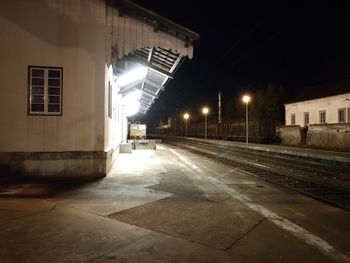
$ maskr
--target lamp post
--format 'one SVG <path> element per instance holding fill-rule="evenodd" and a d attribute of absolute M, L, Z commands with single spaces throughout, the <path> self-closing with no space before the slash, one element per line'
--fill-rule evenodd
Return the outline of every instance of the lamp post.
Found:
<path fill-rule="evenodd" d="M 188 113 L 185 113 L 183 116 L 183 117 L 185 121 L 185 135 L 187 138 L 187 122 L 190 116 Z"/>
<path fill-rule="evenodd" d="M 202 113 L 204 114 L 205 118 L 205 141 L 207 138 L 207 115 L 209 111 L 210 110 L 206 107 L 205 107 L 203 108 L 202 109 Z"/>
<path fill-rule="evenodd" d="M 249 131 L 248 126 L 248 103 L 250 102 L 251 98 L 249 95 L 244 95 L 242 99 L 243 101 L 246 105 L 246 144 L 248 144 L 248 129 Z"/>

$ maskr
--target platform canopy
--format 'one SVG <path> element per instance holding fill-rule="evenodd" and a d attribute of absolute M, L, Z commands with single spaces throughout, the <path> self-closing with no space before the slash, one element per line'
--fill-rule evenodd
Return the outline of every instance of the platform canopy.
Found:
<path fill-rule="evenodd" d="M 114 67 L 114 72 L 117 77 L 117 84 L 120 88 L 120 92 L 125 98 L 132 97 L 139 102 L 138 113 L 146 113 L 170 80 L 174 78 L 175 73 L 182 63 L 187 57 L 192 58 L 194 44 L 198 41 L 199 35 L 171 21 L 137 5 L 129 1 L 123 0 L 108 1 L 112 8 L 111 20 L 112 29 L 112 56 L 111 60 Z"/>
<path fill-rule="evenodd" d="M 165 87 L 169 80 L 171 80 L 174 76 L 175 72 L 184 60 L 185 58 L 183 55 L 174 53 L 170 50 L 158 47 L 154 48 L 143 48 L 135 52 L 135 53 L 124 58 L 117 63 L 117 75 L 121 76 L 122 81 L 124 76 L 135 73 L 140 75 L 140 77 L 136 76 L 130 76 L 132 83 L 125 83 L 125 85 L 121 85 L 120 93 L 127 95 L 132 93 L 135 94 L 135 91 L 139 91 L 139 100 L 140 104 L 139 109 L 139 113 L 146 113 L 152 104 L 158 97 L 160 93 Z"/>

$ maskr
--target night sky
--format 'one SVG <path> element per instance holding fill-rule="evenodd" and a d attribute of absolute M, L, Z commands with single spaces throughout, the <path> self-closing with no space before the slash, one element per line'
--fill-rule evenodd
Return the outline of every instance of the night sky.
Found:
<path fill-rule="evenodd" d="M 269 83 L 273 82 L 284 86 L 290 99 L 306 86 L 338 81 L 350 78 L 350 9 L 333 1 L 320 0 L 316 1 L 211 1 L 204 2 L 180 0 L 176 1 L 154 0 L 134 0 L 134 2 L 200 34 L 200 39 L 195 47 L 194 58 L 185 62 L 177 72 L 174 79 L 170 82 L 145 117 L 149 120 L 158 120 L 174 113 L 195 105 L 215 105 L 218 91 L 222 92 L 224 103 L 247 91 L 253 94 L 257 90 L 266 88 Z"/>

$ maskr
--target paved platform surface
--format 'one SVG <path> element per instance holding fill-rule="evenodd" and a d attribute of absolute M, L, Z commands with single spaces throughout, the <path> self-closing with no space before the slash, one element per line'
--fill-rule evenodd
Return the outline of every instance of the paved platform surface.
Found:
<path fill-rule="evenodd" d="M 159 145 L 156 151 L 148 150 L 141 150 L 119 156 L 108 177 L 93 182 L 82 184 L 74 183 L 58 184 L 21 182 L 3 187 L 0 193 L 0 262 L 172 262 L 240 262 L 244 263 L 281 262 L 301 263 L 350 262 L 350 214 L 341 210 L 299 194 L 262 181 L 230 167 L 179 149 L 172 149 Z"/>

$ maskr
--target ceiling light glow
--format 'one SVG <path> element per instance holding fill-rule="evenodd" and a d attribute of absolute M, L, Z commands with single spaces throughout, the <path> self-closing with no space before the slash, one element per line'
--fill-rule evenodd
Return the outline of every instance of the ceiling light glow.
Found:
<path fill-rule="evenodd" d="M 145 67 L 141 66 L 128 71 L 119 77 L 117 79 L 117 85 L 121 87 L 126 86 L 140 80 L 144 79 L 146 76 L 148 71 L 148 67 Z"/>
<path fill-rule="evenodd" d="M 142 93 L 141 90 L 134 90 L 123 97 L 123 100 L 124 112 L 126 116 L 131 116 L 135 114 L 139 111 L 140 103 L 140 98 Z"/>

